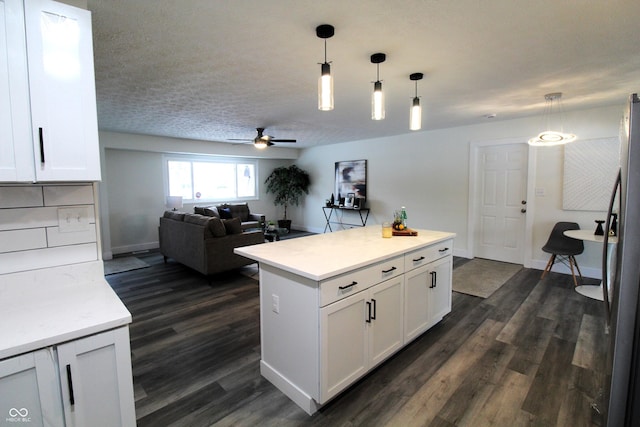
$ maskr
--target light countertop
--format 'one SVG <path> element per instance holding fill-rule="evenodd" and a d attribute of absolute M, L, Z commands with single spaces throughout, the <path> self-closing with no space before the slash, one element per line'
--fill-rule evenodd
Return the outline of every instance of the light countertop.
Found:
<path fill-rule="evenodd" d="M 104 278 L 102 261 L 30 271 L 0 276 L 0 359 L 61 343 L 125 325 L 131 322 L 131 316 L 129 312 Z"/>
<path fill-rule="evenodd" d="M 418 229 L 418 236 L 394 236 L 390 238 L 381 238 L 381 225 L 355 228 L 324 234 L 320 234 L 274 242 L 236 248 L 235 253 L 246 257 L 316 281 L 322 280 L 401 254 L 450 239 L 455 238 L 455 233 Z"/>

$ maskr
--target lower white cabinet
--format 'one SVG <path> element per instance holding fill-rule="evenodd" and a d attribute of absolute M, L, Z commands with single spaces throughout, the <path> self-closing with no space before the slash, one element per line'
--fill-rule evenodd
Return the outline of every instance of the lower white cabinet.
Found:
<path fill-rule="evenodd" d="M 404 280 L 403 276 L 398 276 L 338 301 L 320 309 L 321 322 L 320 327 L 322 336 L 320 368 L 321 379 L 320 402 L 325 402 L 352 383 L 373 367 L 403 346 L 403 298 Z"/>
<path fill-rule="evenodd" d="M 0 421 L 6 416 L 20 420 L 11 422 L 28 422 L 32 426 L 136 426 L 128 326 L 115 329 L 0 361 Z"/>
<path fill-rule="evenodd" d="M 405 343 L 409 342 L 440 321 L 445 315 L 451 311 L 451 290 L 452 268 L 452 256 L 447 256 L 405 273 L 406 280 L 405 289 L 405 319 L 404 332 Z"/>

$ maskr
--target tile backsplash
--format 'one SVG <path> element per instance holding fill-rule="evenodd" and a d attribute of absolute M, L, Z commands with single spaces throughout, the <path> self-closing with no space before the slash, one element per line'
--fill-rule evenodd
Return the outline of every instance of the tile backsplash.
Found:
<path fill-rule="evenodd" d="M 0 185 L 0 275 L 18 272 L 99 260 L 97 227 L 93 184 L 88 183 L 68 185 L 59 184 L 45 185 Z"/>

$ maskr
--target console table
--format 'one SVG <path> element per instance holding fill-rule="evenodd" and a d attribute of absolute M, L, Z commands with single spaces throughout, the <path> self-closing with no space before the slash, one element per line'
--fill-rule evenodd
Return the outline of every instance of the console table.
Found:
<path fill-rule="evenodd" d="M 362 227 L 366 226 L 366 222 L 368 218 L 369 214 L 369 208 L 351 208 L 335 206 L 322 207 L 326 222 L 324 233 L 326 233 L 327 228 L 332 232 L 331 224 L 339 224 L 352 226 L 357 227 Z M 332 221 L 331 219 L 334 211 L 354 211 L 358 212 L 360 219 L 360 223 L 347 223 L 340 221 Z"/>

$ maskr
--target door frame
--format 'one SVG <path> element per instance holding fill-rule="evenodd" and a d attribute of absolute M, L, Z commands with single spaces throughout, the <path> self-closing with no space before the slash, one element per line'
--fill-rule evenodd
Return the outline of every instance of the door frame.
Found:
<path fill-rule="evenodd" d="M 479 151 L 481 147 L 504 145 L 527 144 L 527 139 L 523 137 L 521 138 L 513 138 L 486 140 L 470 141 L 469 152 L 469 177 L 467 243 L 469 258 L 474 258 L 475 246 L 476 213 L 478 212 L 477 196 L 479 191 L 477 180 L 475 179 L 479 168 Z M 532 255 L 533 227 L 535 211 L 535 193 L 536 167 L 537 161 L 536 156 L 537 152 L 534 147 L 528 145 L 527 175 L 526 204 L 527 213 L 525 220 L 523 258 L 523 265 L 527 268 L 532 268 Z"/>

